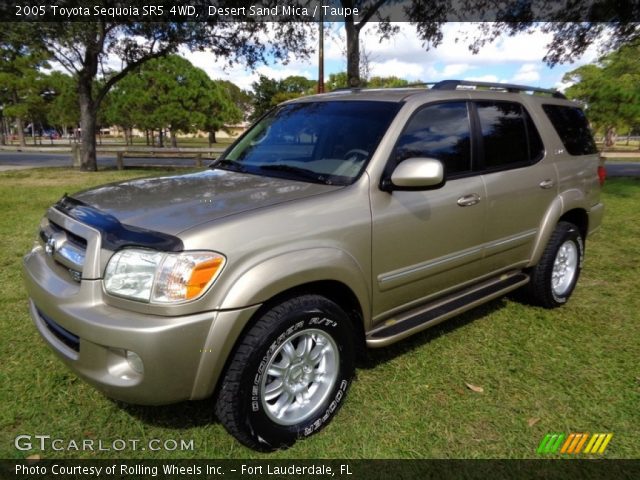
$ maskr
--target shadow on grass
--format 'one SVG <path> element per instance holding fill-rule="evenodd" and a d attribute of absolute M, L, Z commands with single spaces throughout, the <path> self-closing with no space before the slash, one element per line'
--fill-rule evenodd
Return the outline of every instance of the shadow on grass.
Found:
<path fill-rule="evenodd" d="M 504 307 L 506 298 L 510 297 L 501 297 L 479 306 L 465 313 L 458 315 L 439 324 L 389 346 L 377 349 L 368 349 L 366 358 L 358 364 L 358 368 L 367 369 L 372 369 L 395 358 L 410 352 L 422 346 L 427 343 L 459 328 L 463 327 L 477 319 L 490 315 L 491 313 Z"/>
<path fill-rule="evenodd" d="M 213 396 L 207 399 L 196 401 L 187 401 L 169 405 L 157 406 L 148 406 L 132 405 L 113 400 L 112 401 L 116 406 L 144 423 L 153 426 L 174 429 L 186 429 L 219 423 L 214 412 L 214 405 Z"/>

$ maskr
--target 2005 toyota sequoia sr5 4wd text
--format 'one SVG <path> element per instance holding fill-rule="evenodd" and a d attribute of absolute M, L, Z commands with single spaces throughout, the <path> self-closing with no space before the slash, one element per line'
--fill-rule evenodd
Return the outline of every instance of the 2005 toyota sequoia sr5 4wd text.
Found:
<path fill-rule="evenodd" d="M 557 92 L 513 85 L 473 83 L 451 80 L 426 88 L 342 91 L 288 101 L 259 120 L 206 171 L 112 184 L 64 197 L 48 210 L 40 226 L 39 241 L 23 261 L 32 317 L 43 339 L 74 372 L 110 397 L 133 403 L 162 404 L 215 395 L 215 411 L 226 429 L 247 447 L 263 450 L 282 448 L 325 427 L 344 401 L 353 376 L 356 353 L 366 347 L 383 347 L 513 290 L 521 288 L 531 303 L 549 308 L 560 306 L 569 299 L 581 272 L 586 238 L 602 223 L 603 207 L 599 200 L 604 171 L 582 110 Z"/>

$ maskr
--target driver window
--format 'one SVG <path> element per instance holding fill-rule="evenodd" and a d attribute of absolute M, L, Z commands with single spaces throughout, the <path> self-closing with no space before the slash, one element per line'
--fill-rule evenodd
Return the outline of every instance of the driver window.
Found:
<path fill-rule="evenodd" d="M 408 158 L 415 157 L 433 158 L 441 161 L 444 165 L 447 178 L 471 171 L 471 137 L 469 116 L 466 102 L 450 102 L 429 105 L 416 112 L 409 121 L 397 143 L 392 156 L 395 165 Z"/>

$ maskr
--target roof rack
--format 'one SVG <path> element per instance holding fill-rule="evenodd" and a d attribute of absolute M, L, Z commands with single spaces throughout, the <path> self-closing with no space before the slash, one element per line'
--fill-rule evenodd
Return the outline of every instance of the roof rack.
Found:
<path fill-rule="evenodd" d="M 565 95 L 557 90 L 511 84 L 475 81 L 455 80 L 444 80 L 437 83 L 432 86 L 432 90 L 456 90 L 459 86 L 480 87 L 484 87 L 493 90 L 500 90 L 510 92 L 531 92 L 548 94 L 555 98 L 567 99 Z"/>

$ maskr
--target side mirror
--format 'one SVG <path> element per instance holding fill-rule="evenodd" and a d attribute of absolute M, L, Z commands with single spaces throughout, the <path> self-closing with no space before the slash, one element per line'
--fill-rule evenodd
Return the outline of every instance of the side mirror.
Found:
<path fill-rule="evenodd" d="M 445 184 L 444 175 L 444 167 L 441 161 L 430 158 L 410 158 L 401 162 L 393 171 L 390 177 L 383 181 L 383 189 L 388 191 L 397 190 L 421 190 L 436 189 L 441 187 Z"/>

